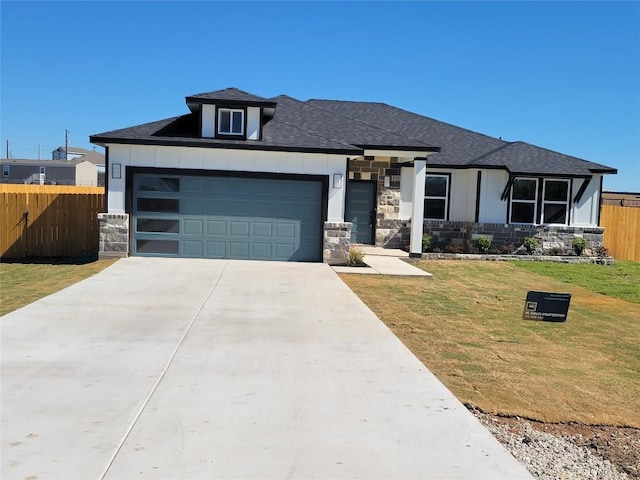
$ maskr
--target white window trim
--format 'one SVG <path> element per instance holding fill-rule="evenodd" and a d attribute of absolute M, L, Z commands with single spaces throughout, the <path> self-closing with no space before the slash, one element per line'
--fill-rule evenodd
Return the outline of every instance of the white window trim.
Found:
<path fill-rule="evenodd" d="M 9 177 L 10 175 L 10 165 L 4 165 L 2 166 L 3 170 L 3 176 L 5 177 Z"/>
<path fill-rule="evenodd" d="M 524 177 L 515 177 L 514 183 L 519 180 L 530 180 L 535 182 L 535 194 L 533 200 L 528 200 L 514 199 L 513 197 L 514 189 L 512 184 L 510 194 L 509 217 L 509 224 L 518 225 L 535 225 L 538 218 L 537 206 L 538 204 L 538 178 Z M 515 222 L 511 221 L 513 214 L 513 202 L 520 203 L 532 203 L 534 206 L 533 223 L 521 222 Z"/>
<path fill-rule="evenodd" d="M 219 108 L 217 115 L 217 128 L 216 130 L 219 135 L 227 135 L 242 136 L 244 135 L 245 113 L 244 109 L 223 108 Z M 241 113 L 242 117 L 241 125 L 241 129 L 240 133 L 231 131 L 226 132 L 221 130 L 221 117 L 224 112 L 230 112 L 230 129 L 233 125 L 233 113 L 237 112 Z"/>
<path fill-rule="evenodd" d="M 566 205 L 565 222 L 561 223 L 548 224 L 551 225 L 568 225 L 569 215 L 570 180 L 566 179 L 545 178 L 543 182 L 542 202 L 542 206 L 539 219 L 540 224 L 544 224 L 544 217 L 545 205 Z M 546 187 L 547 181 L 559 182 L 563 182 L 567 184 L 567 197 L 565 201 L 551 201 L 553 200 L 545 201 Z"/>
<path fill-rule="evenodd" d="M 40 167 L 39 168 L 39 173 L 42 174 L 46 174 L 46 167 L 42 166 Z"/>
<path fill-rule="evenodd" d="M 437 196 L 425 195 L 423 200 L 441 200 L 444 198 L 445 202 L 444 209 L 444 218 L 430 218 L 425 216 L 424 219 L 429 220 L 435 220 L 448 221 L 447 214 L 449 206 L 450 186 L 450 176 L 446 174 L 428 173 L 425 176 L 425 192 L 426 190 L 426 181 L 428 177 L 441 177 L 445 178 L 446 182 L 446 188 L 445 197 Z"/>

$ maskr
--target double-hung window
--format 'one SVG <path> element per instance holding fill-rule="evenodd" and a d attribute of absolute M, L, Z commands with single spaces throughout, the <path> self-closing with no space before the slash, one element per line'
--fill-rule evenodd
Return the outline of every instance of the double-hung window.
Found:
<path fill-rule="evenodd" d="M 244 135 L 244 110 L 240 109 L 234 109 L 220 108 L 218 111 L 218 116 L 217 133 L 221 135 L 235 135 L 240 136 Z"/>
<path fill-rule="evenodd" d="M 430 220 L 447 220 L 449 192 L 449 176 L 442 174 L 427 174 L 425 180 L 424 214 L 424 218 Z"/>
<path fill-rule="evenodd" d="M 3 176 L 5 177 L 9 177 L 10 175 L 10 166 L 8 165 L 3 165 L 2 172 Z"/>
<path fill-rule="evenodd" d="M 517 178 L 513 183 L 511 190 L 510 217 L 510 223 L 515 223 L 532 224 L 536 223 L 538 180 L 533 178 Z"/>
<path fill-rule="evenodd" d="M 542 210 L 542 223 L 547 224 L 567 224 L 568 216 L 569 190 L 569 180 L 550 180 L 544 179 Z"/>

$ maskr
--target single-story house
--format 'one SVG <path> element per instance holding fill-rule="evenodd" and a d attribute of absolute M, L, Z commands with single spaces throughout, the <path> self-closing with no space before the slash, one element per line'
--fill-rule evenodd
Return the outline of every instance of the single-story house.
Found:
<path fill-rule="evenodd" d="M 60 156 L 60 151 L 64 152 L 64 146 L 52 152 L 52 159 L 0 159 L 0 165 L 2 172 L 0 183 L 27 184 L 45 184 L 91 186 L 104 186 L 105 156 L 98 152 L 75 148 L 72 156 L 67 160 Z"/>
<path fill-rule="evenodd" d="M 341 262 L 352 243 L 408 248 L 411 255 L 421 255 L 423 233 L 431 234 L 436 245 L 469 241 L 481 235 L 491 237 L 496 244 L 519 243 L 526 236 L 541 235 L 547 247 L 580 235 L 593 244 L 602 242 L 602 229 L 598 227 L 603 175 L 616 173 L 615 169 L 525 143 L 504 141 L 381 103 L 326 100 L 301 101 L 284 95 L 266 99 L 234 88 L 185 97 L 189 112 L 180 116 L 90 136 L 90 142 L 106 147 L 107 212 L 101 215 L 101 255 L 145 255 Z"/>

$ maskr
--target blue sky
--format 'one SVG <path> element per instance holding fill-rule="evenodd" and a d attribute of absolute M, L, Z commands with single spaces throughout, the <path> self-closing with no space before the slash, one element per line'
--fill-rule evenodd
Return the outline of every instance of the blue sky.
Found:
<path fill-rule="evenodd" d="M 72 145 L 90 148 L 89 135 L 187 113 L 184 96 L 234 86 L 267 98 L 283 93 L 299 99 L 321 98 L 383 102 L 509 141 L 520 140 L 617 168 L 620 174 L 605 177 L 605 189 L 620 191 L 640 191 L 640 3 L 636 2 L 108 2 L 1 2 L 1 157 L 5 157 L 6 140 L 13 158 L 37 158 L 39 144 L 42 158 L 64 143 L 64 131 L 68 128 Z"/>

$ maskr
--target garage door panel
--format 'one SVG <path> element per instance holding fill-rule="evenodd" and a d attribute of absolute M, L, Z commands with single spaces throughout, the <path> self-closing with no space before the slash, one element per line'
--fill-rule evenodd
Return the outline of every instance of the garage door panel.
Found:
<path fill-rule="evenodd" d="M 182 241 L 183 255 L 189 257 L 195 257 L 199 258 L 203 256 L 203 240 L 188 240 L 186 239 Z"/>
<path fill-rule="evenodd" d="M 207 225 L 206 236 L 226 236 L 227 228 L 227 221 L 223 220 L 208 220 Z"/>
<path fill-rule="evenodd" d="M 200 215 L 204 214 L 204 206 L 201 198 L 181 198 L 181 204 L 180 213 L 184 215 Z"/>
<path fill-rule="evenodd" d="M 232 237 L 249 237 L 250 225 L 248 221 L 244 221 L 231 220 L 229 223 L 229 235 Z"/>
<path fill-rule="evenodd" d="M 267 243 L 251 242 L 251 258 L 259 260 L 267 260 L 272 258 L 273 254 L 273 246 L 271 243 Z"/>
<path fill-rule="evenodd" d="M 199 195 L 205 192 L 206 179 L 201 177 L 183 177 L 181 184 L 180 192 L 187 194 L 197 194 Z"/>
<path fill-rule="evenodd" d="M 182 233 L 186 235 L 203 235 L 204 229 L 204 220 L 200 219 L 184 219 L 183 224 L 183 229 Z"/>
<path fill-rule="evenodd" d="M 134 179 L 134 222 L 135 226 L 134 254 L 218 258 L 318 261 L 322 258 L 322 184 L 318 181 L 260 178 L 174 176 L 167 175 L 139 174 Z M 141 190 L 138 185 L 144 185 L 148 190 Z"/>
<path fill-rule="evenodd" d="M 252 226 L 252 235 L 254 238 L 259 237 L 265 237 L 269 238 L 272 237 L 273 231 L 273 222 L 254 222 Z"/>
<path fill-rule="evenodd" d="M 243 259 L 249 259 L 249 246 L 250 246 L 249 242 L 244 242 L 230 241 L 228 245 L 228 253 L 230 258 Z"/>
<path fill-rule="evenodd" d="M 208 258 L 227 258 L 227 242 L 223 241 L 206 241 L 206 252 L 205 256 Z"/>
<path fill-rule="evenodd" d="M 298 231 L 296 222 L 284 222 L 282 221 L 275 224 L 275 237 L 279 239 L 287 238 L 290 239 L 295 239 L 297 231 Z"/>

